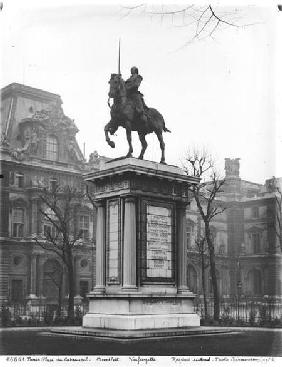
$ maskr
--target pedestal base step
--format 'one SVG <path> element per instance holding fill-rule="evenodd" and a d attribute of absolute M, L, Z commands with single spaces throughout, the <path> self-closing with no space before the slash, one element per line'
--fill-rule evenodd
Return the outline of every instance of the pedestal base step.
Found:
<path fill-rule="evenodd" d="M 88 337 L 105 338 L 113 339 L 123 341 L 128 341 L 136 339 L 146 338 L 152 338 L 186 336 L 194 336 L 220 334 L 234 333 L 238 333 L 238 330 L 221 327 L 216 328 L 212 327 L 195 327 L 173 328 L 158 329 L 138 330 L 120 330 L 106 329 L 96 328 L 74 327 L 63 327 L 61 328 L 51 329 L 51 333 L 63 334 L 68 335 Z"/>
<path fill-rule="evenodd" d="M 83 327 L 89 328 L 99 328 L 123 330 L 139 330 L 172 328 L 187 327 L 195 327 L 200 326 L 200 317 L 196 313 L 174 314 L 147 314 L 143 315 L 137 314 L 121 315 L 113 314 L 87 313 L 83 318 Z"/>

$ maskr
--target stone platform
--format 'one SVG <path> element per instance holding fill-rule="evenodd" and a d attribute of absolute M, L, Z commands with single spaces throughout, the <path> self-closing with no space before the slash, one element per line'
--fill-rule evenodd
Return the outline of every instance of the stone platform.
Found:
<path fill-rule="evenodd" d="M 238 333 L 243 331 L 232 328 L 216 327 L 194 327 L 172 328 L 153 329 L 139 330 L 115 330 L 100 328 L 71 327 L 62 327 L 58 328 L 51 329 L 51 332 L 55 334 L 63 334 L 67 336 L 71 335 L 76 336 L 99 338 L 106 338 L 116 340 L 122 342 L 129 342 L 133 340 L 143 339 L 158 338 L 169 338 L 189 336 L 198 336 L 223 334 Z"/>
<path fill-rule="evenodd" d="M 192 327 L 199 326 L 199 316 L 194 312 L 193 305 L 193 301 L 194 295 L 189 293 L 185 295 L 181 294 L 169 295 L 165 294 L 159 295 L 151 295 L 139 293 L 135 294 L 119 294 L 89 295 L 90 303 L 89 313 L 83 317 L 83 326 L 87 328 L 101 328 L 121 330 L 138 330 L 168 328 L 180 328 L 189 326 Z"/>

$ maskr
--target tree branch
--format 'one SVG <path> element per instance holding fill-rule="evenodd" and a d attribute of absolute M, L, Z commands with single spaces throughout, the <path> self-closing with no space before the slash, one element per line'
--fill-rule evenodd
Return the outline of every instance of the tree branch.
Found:
<path fill-rule="evenodd" d="M 170 9 L 161 6 L 160 10 L 150 10 L 146 4 L 142 4 L 135 6 L 125 6 L 121 7 L 126 11 L 126 16 L 141 10 L 151 17 L 160 16 L 162 20 L 166 17 L 172 17 L 172 22 L 174 26 L 174 18 L 182 19 L 182 24 L 186 18 L 194 20 L 183 26 L 189 27 L 195 23 L 194 33 L 191 29 L 191 31 L 195 34 L 191 36 L 190 40 L 185 43 L 183 47 L 195 40 L 202 40 L 208 37 L 212 37 L 221 24 L 228 26 L 228 27 L 243 28 L 247 26 L 251 26 L 260 23 L 256 22 L 245 24 L 239 24 L 236 18 L 236 22 L 228 20 L 231 16 L 238 15 L 238 10 L 236 7 L 233 12 L 222 12 L 220 15 L 220 11 L 215 9 L 211 4 L 204 7 L 199 7 L 192 5 L 183 6 L 182 8 Z"/>

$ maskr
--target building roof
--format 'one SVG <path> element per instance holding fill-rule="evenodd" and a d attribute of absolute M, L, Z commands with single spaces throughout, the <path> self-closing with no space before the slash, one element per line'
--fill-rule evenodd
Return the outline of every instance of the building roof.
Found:
<path fill-rule="evenodd" d="M 36 88 L 21 84 L 17 83 L 11 83 L 0 90 L 2 100 L 3 99 L 8 96 L 15 93 L 16 95 L 17 93 L 26 94 L 32 96 L 41 97 L 42 99 L 57 100 L 61 100 L 61 99 L 60 95 L 42 90 L 43 89 Z"/>

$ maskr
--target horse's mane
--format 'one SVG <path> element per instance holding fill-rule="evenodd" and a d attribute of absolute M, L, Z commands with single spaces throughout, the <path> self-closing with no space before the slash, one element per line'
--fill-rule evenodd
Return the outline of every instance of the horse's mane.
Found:
<path fill-rule="evenodd" d="M 122 89 L 122 93 L 125 93 L 126 94 L 125 86 L 125 82 L 121 75 L 121 74 L 112 73 L 111 76 L 111 80 L 116 79 L 114 78 L 118 78 L 120 82 L 120 85 Z"/>
<path fill-rule="evenodd" d="M 111 75 L 111 79 L 116 78 L 114 77 L 118 77 L 121 81 L 124 81 L 121 75 L 122 74 L 112 73 Z"/>

